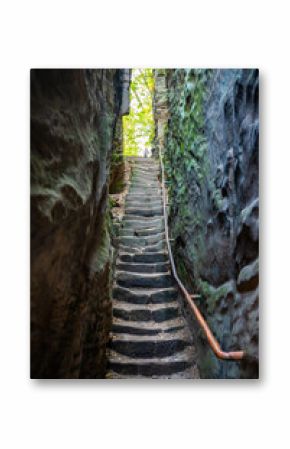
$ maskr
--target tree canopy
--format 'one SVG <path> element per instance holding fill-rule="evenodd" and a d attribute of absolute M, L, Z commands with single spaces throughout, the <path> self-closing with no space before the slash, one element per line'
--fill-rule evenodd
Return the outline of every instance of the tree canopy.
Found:
<path fill-rule="evenodd" d="M 149 155 L 150 153 L 154 136 L 154 125 L 152 101 L 154 86 L 153 69 L 133 69 L 130 90 L 130 114 L 123 117 L 123 140 L 124 156 L 142 156 Z"/>

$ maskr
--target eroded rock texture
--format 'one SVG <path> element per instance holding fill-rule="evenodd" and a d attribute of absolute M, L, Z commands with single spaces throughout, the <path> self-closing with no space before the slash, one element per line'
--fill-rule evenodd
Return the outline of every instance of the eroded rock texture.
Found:
<path fill-rule="evenodd" d="M 190 288 L 201 293 L 200 307 L 224 350 L 243 349 L 247 351 L 247 361 L 238 363 L 217 361 L 202 336 L 198 336 L 200 352 L 200 372 L 203 377 L 218 378 L 257 377 L 258 373 L 258 165 L 258 139 L 259 135 L 258 104 L 258 70 L 179 70 L 155 71 L 155 77 L 163 76 L 167 92 L 168 124 L 167 138 L 164 147 L 171 205 L 169 210 L 170 228 L 173 239 L 173 247 L 180 275 Z"/>
<path fill-rule="evenodd" d="M 105 372 L 105 348 L 111 323 L 111 252 L 107 201 L 113 137 L 118 119 L 124 106 L 124 70 L 32 70 L 31 75 L 31 374 L 32 378 L 90 378 L 103 377 Z"/>
<path fill-rule="evenodd" d="M 168 102 L 167 97 L 166 74 L 166 69 L 160 69 L 154 71 L 154 76 L 155 88 L 153 100 L 153 105 L 155 126 L 154 147 L 152 151 L 152 155 L 158 158 L 159 154 L 159 149 L 163 150 L 165 145 L 165 141 L 166 129 L 168 121 Z"/>
<path fill-rule="evenodd" d="M 129 114 L 130 103 L 129 96 L 129 91 L 131 76 L 131 69 L 124 69 L 120 71 L 121 88 L 122 90 L 121 95 L 122 101 L 121 99 L 120 113 L 117 119 L 116 124 L 114 129 L 113 146 L 111 166 L 111 172 L 110 177 L 109 190 L 110 194 L 116 194 L 120 193 L 124 190 L 125 184 L 124 180 L 125 176 L 125 163 L 123 153 L 123 127 L 122 116 Z"/>

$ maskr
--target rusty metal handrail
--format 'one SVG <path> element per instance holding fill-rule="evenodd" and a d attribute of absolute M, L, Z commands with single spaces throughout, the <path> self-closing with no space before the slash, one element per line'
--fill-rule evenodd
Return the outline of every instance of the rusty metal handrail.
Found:
<path fill-rule="evenodd" d="M 161 169 L 161 177 L 163 205 L 163 210 L 165 230 L 165 234 L 172 271 L 172 273 L 181 291 L 185 297 L 198 322 L 203 330 L 210 346 L 217 357 L 224 360 L 239 360 L 243 359 L 245 355 L 245 351 L 238 351 L 226 352 L 222 350 L 219 344 L 198 308 L 193 299 L 194 295 L 189 294 L 189 293 L 178 276 L 177 273 L 172 253 L 171 248 L 168 230 L 168 225 L 166 205 L 165 188 L 165 180 L 164 167 L 160 147 L 159 150 L 159 157 Z"/>

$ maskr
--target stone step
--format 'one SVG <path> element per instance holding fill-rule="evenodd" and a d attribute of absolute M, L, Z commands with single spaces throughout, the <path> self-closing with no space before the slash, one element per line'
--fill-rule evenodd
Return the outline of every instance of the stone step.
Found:
<path fill-rule="evenodd" d="M 162 251 L 167 249 L 166 242 L 166 240 L 161 240 L 160 242 L 153 244 L 148 245 L 146 246 L 142 246 L 137 244 L 134 246 L 133 242 L 129 245 L 125 245 L 121 243 L 119 243 L 118 248 L 119 248 L 121 252 L 127 252 L 132 254 L 139 253 L 137 254 L 147 253 L 162 252 Z"/>
<path fill-rule="evenodd" d="M 132 228 L 121 228 L 119 232 L 120 232 L 120 237 L 134 237 L 132 236 L 139 237 L 146 237 L 160 235 L 163 240 L 165 236 L 163 225 L 162 227 L 160 226 L 161 227 L 142 228 L 144 229 Z"/>
<path fill-rule="evenodd" d="M 139 194 L 132 194 L 128 193 L 126 196 L 126 200 L 134 200 L 139 201 L 145 204 L 146 202 L 155 201 L 162 199 L 162 196 L 160 195 L 155 195 L 149 196 L 143 193 Z"/>
<path fill-rule="evenodd" d="M 148 169 L 134 168 L 131 173 L 131 178 L 135 178 L 137 180 L 145 178 L 151 178 L 157 181 L 160 176 L 160 170 L 153 169 L 149 168 Z"/>
<path fill-rule="evenodd" d="M 179 317 L 179 309 L 177 301 L 165 304 L 154 304 L 140 305 L 134 304 L 118 301 L 114 301 L 113 312 L 113 317 L 120 318 L 124 320 L 131 321 L 154 321 L 158 323 L 164 321 L 170 320 Z"/>
<path fill-rule="evenodd" d="M 159 201 L 149 202 L 140 201 L 138 202 L 134 200 L 135 201 L 126 201 L 125 204 L 125 210 L 127 210 L 127 208 L 132 209 L 144 209 L 148 210 L 157 209 L 161 209 L 163 215 L 163 204 L 161 200 L 161 198 Z"/>
<path fill-rule="evenodd" d="M 142 190 L 142 192 L 140 193 L 131 193 L 129 190 L 126 196 L 126 200 L 128 200 L 133 201 L 133 200 L 141 202 L 148 202 L 162 200 L 162 193 L 150 194 L 147 193 L 146 190 Z M 157 190 L 160 190 L 158 187 Z"/>
<path fill-rule="evenodd" d="M 160 176 L 160 170 L 152 169 L 148 169 L 134 168 L 132 171 L 132 179 L 133 177 L 136 179 L 149 178 L 158 179 Z"/>
<path fill-rule="evenodd" d="M 115 284 L 113 290 L 113 296 L 114 300 L 118 300 L 134 304 L 155 304 L 168 303 L 172 301 L 177 299 L 178 295 L 178 290 L 174 287 L 158 289 L 150 289 L 146 288 L 142 289 L 129 289 Z"/>
<path fill-rule="evenodd" d="M 131 192 L 133 190 L 137 190 L 141 191 L 148 196 L 146 197 L 149 198 L 150 198 L 152 193 L 154 193 L 154 196 L 158 195 L 160 192 L 160 197 L 161 195 L 161 191 L 160 186 L 156 184 L 152 185 L 141 183 L 143 184 L 141 184 L 133 183 L 135 184 L 131 184 L 129 188 L 129 192 Z"/>
<path fill-rule="evenodd" d="M 191 366 L 191 367 L 181 371 L 172 374 L 164 375 L 155 375 L 155 374 L 148 377 L 149 376 L 141 375 L 127 375 L 129 374 L 123 375 L 118 373 L 112 370 L 109 370 L 106 375 L 106 379 L 138 379 L 142 380 L 155 379 L 159 380 L 160 379 L 164 380 L 165 378 L 166 380 L 173 379 L 194 379 L 199 378 L 198 371 L 196 365 Z"/>
<path fill-rule="evenodd" d="M 141 208 L 147 208 L 162 207 L 162 200 L 161 198 L 157 200 L 152 200 L 144 201 L 144 199 L 142 200 L 126 200 L 125 205 L 126 207 Z"/>
<path fill-rule="evenodd" d="M 149 157 L 147 158 L 141 157 L 129 156 L 125 158 L 134 166 L 139 165 L 149 166 L 147 165 L 155 165 L 159 167 L 159 163 L 157 159 L 153 157 Z"/>
<path fill-rule="evenodd" d="M 137 322 L 132 321 L 128 322 L 128 321 L 113 317 L 112 333 L 121 333 L 137 335 L 156 335 L 164 333 L 180 331 L 181 330 L 185 330 L 184 325 L 184 321 L 180 318 L 165 321 L 161 323 L 150 322 L 135 321 Z"/>
<path fill-rule="evenodd" d="M 147 189 L 161 189 L 161 185 L 159 180 L 151 180 L 145 181 L 147 180 L 141 180 L 131 179 L 128 184 L 130 189 L 131 188 L 133 187 L 138 188 L 138 187 L 140 188 L 147 187 Z"/>
<path fill-rule="evenodd" d="M 133 263 L 124 263 L 120 261 L 116 260 L 116 267 L 118 271 L 125 271 L 133 273 L 165 273 L 170 271 L 170 264 L 168 263 L 143 264 Z"/>
<path fill-rule="evenodd" d="M 119 250 L 123 252 L 126 252 L 132 254 L 142 254 L 149 253 L 160 252 L 166 249 L 166 241 L 164 240 L 156 244 L 149 245 L 145 247 L 140 246 L 136 245 L 137 246 L 131 246 L 119 244 Z"/>
<path fill-rule="evenodd" d="M 153 163 L 141 163 L 133 164 L 132 166 L 133 170 L 140 170 L 149 171 L 153 170 L 160 171 L 160 165 L 157 160 Z"/>
<path fill-rule="evenodd" d="M 119 232 L 120 232 L 120 237 L 145 237 L 154 236 L 157 234 L 162 234 L 162 237 L 164 240 L 165 236 L 164 228 L 165 227 L 161 226 L 158 228 L 145 228 L 141 229 L 130 227 L 132 228 L 127 228 L 127 227 L 123 229 L 121 228 Z"/>
<path fill-rule="evenodd" d="M 134 177 L 138 180 L 144 178 L 151 178 L 158 179 L 159 174 L 160 176 L 160 171 L 150 169 L 144 170 L 139 169 L 141 168 L 136 168 L 132 170 L 132 177 Z"/>
<path fill-rule="evenodd" d="M 183 350 L 189 345 L 189 342 L 185 335 L 181 330 L 176 332 L 160 333 L 157 339 L 155 335 L 138 335 L 119 333 L 121 334 L 113 334 L 110 342 L 109 347 L 119 354 L 125 355 L 130 357 L 143 358 L 167 357 Z"/>
<path fill-rule="evenodd" d="M 194 363 L 194 352 L 188 347 L 180 352 L 168 357 L 152 357 L 145 359 L 134 358 L 119 354 L 112 350 L 108 351 L 109 369 L 110 369 L 119 374 L 125 375 L 126 377 L 129 375 L 136 376 L 140 375 L 152 378 L 154 376 L 162 376 L 171 375 L 175 373 L 181 372 L 191 367 Z"/>
<path fill-rule="evenodd" d="M 129 214 L 127 216 L 125 213 L 124 218 L 124 223 L 126 224 L 130 222 L 133 222 L 133 224 L 138 224 L 142 227 L 147 227 L 152 225 L 160 224 L 160 220 L 163 224 L 164 222 L 164 217 L 159 215 L 155 217 L 138 216 Z"/>
<path fill-rule="evenodd" d="M 155 235 L 143 236 L 138 236 L 134 235 L 128 236 L 120 236 L 115 238 L 115 241 L 124 246 L 139 247 L 145 248 L 152 245 L 155 245 L 163 240 L 164 240 L 164 233 L 159 233 Z"/>
<path fill-rule="evenodd" d="M 138 254 L 143 254 L 143 251 L 140 250 L 140 248 L 134 247 L 130 247 L 123 245 L 118 244 L 118 250 L 121 252 L 133 255 Z"/>
<path fill-rule="evenodd" d="M 137 237 L 138 236 L 121 236 L 116 238 L 117 241 L 121 244 L 127 246 L 141 246 L 145 247 L 154 244 L 158 243 L 163 240 L 164 240 L 164 233 L 158 233 L 154 235 L 153 235 Z"/>
<path fill-rule="evenodd" d="M 161 194 L 162 193 L 160 188 L 139 187 L 131 186 L 130 186 L 129 191 L 130 194 L 136 195 L 143 194 L 149 196 L 147 197 L 156 196 L 160 196 Z"/>
<path fill-rule="evenodd" d="M 146 207 L 139 208 L 131 207 L 125 207 L 125 215 L 124 220 L 126 220 L 126 216 L 129 215 L 139 216 L 144 217 L 149 217 L 162 216 L 163 214 L 163 208 L 161 207 Z"/>
<path fill-rule="evenodd" d="M 131 181 L 143 181 L 143 180 L 147 181 L 151 181 L 158 182 L 159 180 L 159 172 L 155 172 L 149 171 L 145 172 L 140 170 L 135 170 L 137 169 L 133 170 L 131 178 Z"/>
<path fill-rule="evenodd" d="M 134 172 L 150 174 L 155 173 L 160 173 L 160 167 L 152 166 L 145 166 L 143 167 L 139 165 L 138 165 L 134 167 L 133 167 L 132 171 Z"/>
<path fill-rule="evenodd" d="M 123 218 L 122 227 L 125 228 L 135 228 L 140 229 L 164 226 L 164 218 L 159 216 L 154 218 L 141 217 L 137 218 L 133 216 L 128 215 Z"/>
<path fill-rule="evenodd" d="M 128 288 L 134 288 L 138 287 L 147 288 L 165 288 L 173 286 L 174 282 L 172 277 L 170 273 L 136 273 L 116 270 L 115 274 L 117 283 L 120 286 Z"/>
<path fill-rule="evenodd" d="M 141 188 L 145 187 L 146 188 L 160 188 L 160 185 L 158 181 L 146 181 L 138 180 L 138 181 L 133 179 L 133 180 L 130 181 L 130 186 L 132 187 Z"/>
<path fill-rule="evenodd" d="M 151 263 L 164 262 L 168 262 L 168 255 L 164 250 L 164 252 L 136 254 L 124 253 L 124 252 L 119 254 L 119 257 L 122 262 L 141 263 Z"/>
<path fill-rule="evenodd" d="M 135 173 L 133 173 L 131 177 L 129 182 L 131 185 L 138 184 L 153 184 L 160 187 L 160 184 L 159 175 L 147 175 L 145 174 L 139 175 Z"/>
<path fill-rule="evenodd" d="M 130 179 L 129 184 L 133 185 L 134 184 L 153 184 L 160 187 L 160 177 L 157 175 L 148 175 L 142 174 L 142 177 L 141 175 L 137 175 L 134 173 L 133 173 Z"/>

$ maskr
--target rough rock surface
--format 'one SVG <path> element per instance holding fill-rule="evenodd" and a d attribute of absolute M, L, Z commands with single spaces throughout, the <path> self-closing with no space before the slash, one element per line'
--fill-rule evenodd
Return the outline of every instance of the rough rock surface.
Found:
<path fill-rule="evenodd" d="M 130 105 L 129 92 L 130 83 L 131 77 L 131 69 L 124 69 L 120 72 L 121 84 L 122 88 L 121 99 L 120 114 L 117 119 L 114 131 L 113 146 L 110 177 L 109 190 L 109 194 L 117 194 L 122 193 L 125 187 L 125 163 L 123 153 L 123 116 L 129 114 Z"/>
<path fill-rule="evenodd" d="M 31 378 L 88 378 L 103 377 L 106 363 L 105 348 L 111 324 L 111 295 L 110 288 L 111 256 L 108 211 L 108 189 L 113 137 L 120 111 L 124 106 L 124 75 L 123 70 L 32 70 L 31 75 Z"/>
<path fill-rule="evenodd" d="M 258 163 L 258 148 L 259 130 L 258 107 L 259 85 L 257 70 L 178 70 L 155 71 L 156 89 L 160 86 L 163 93 L 156 97 L 156 101 L 166 93 L 168 119 L 166 139 L 162 149 L 165 153 L 170 203 L 169 214 L 174 253 L 180 275 L 190 288 L 201 293 L 200 307 L 224 350 L 245 349 L 248 355 L 246 361 L 238 363 L 217 361 L 201 335 L 199 339 L 201 377 L 219 378 L 258 377 Z M 156 121 L 160 121 L 160 112 L 155 108 Z M 163 84 L 158 78 L 164 76 Z"/>
<path fill-rule="evenodd" d="M 166 69 L 160 69 L 154 71 L 154 76 L 155 88 L 153 100 L 154 118 L 155 124 L 154 147 L 152 151 L 152 155 L 157 158 L 159 157 L 159 148 L 163 149 L 165 144 L 166 129 L 168 118 L 168 102 L 167 97 L 166 74 Z"/>

